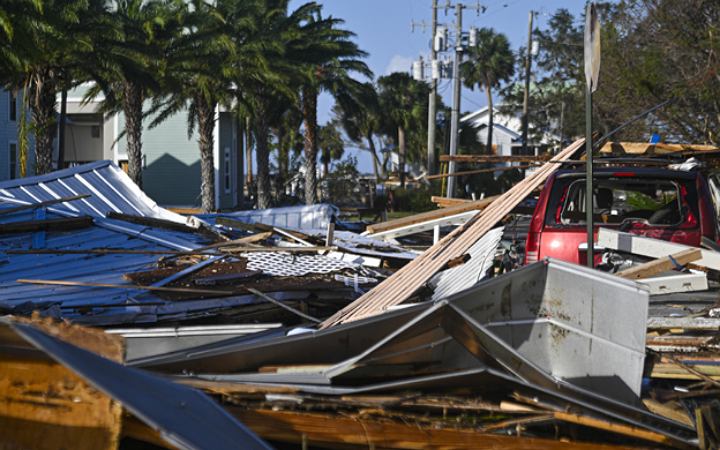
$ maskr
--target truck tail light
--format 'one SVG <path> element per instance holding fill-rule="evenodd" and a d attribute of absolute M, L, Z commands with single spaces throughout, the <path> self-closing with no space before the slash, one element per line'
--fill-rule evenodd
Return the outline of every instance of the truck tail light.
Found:
<path fill-rule="evenodd" d="M 531 228 L 528 234 L 525 247 L 525 259 L 524 263 L 525 265 L 537 262 L 539 258 L 540 245 L 541 237 L 541 232 L 535 231 Z"/>

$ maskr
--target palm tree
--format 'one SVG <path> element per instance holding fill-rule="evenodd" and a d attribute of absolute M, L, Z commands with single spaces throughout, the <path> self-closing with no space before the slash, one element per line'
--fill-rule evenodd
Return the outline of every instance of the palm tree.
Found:
<path fill-rule="evenodd" d="M 383 120 L 387 133 L 391 136 L 398 150 L 399 161 L 398 174 L 401 186 L 405 187 L 405 172 L 404 168 L 407 156 L 407 131 L 413 133 L 412 139 L 416 141 L 415 137 L 422 134 L 417 132 L 424 130 L 424 121 L 422 117 L 426 117 L 427 100 L 429 93 L 429 87 L 424 83 L 415 80 L 407 73 L 396 72 L 378 79 L 378 93 L 380 109 L 387 117 Z M 417 153 L 419 146 L 412 146 L 416 147 L 413 156 Z"/>
<path fill-rule="evenodd" d="M 356 98 L 357 103 L 353 104 L 336 104 L 334 108 L 334 114 L 342 124 L 345 132 L 349 139 L 359 145 L 364 139 L 367 143 L 367 148 L 373 159 L 373 167 L 375 179 L 379 180 L 385 176 L 382 166 L 377 153 L 375 142 L 375 134 L 379 132 L 381 119 L 380 108 L 377 92 L 374 85 L 369 82 L 363 84 L 360 89 Z"/>
<path fill-rule="evenodd" d="M 477 46 L 468 49 L 468 60 L 460 65 L 460 71 L 464 84 L 472 90 L 476 85 L 480 88 L 485 88 L 488 104 L 489 117 L 486 146 L 488 151 L 492 152 L 493 116 L 493 109 L 492 90 L 499 87 L 501 82 L 508 81 L 514 75 L 514 59 L 509 42 L 506 36 L 489 28 L 482 28 L 478 30 Z"/>
<path fill-rule="evenodd" d="M 324 91 L 333 95 L 338 103 L 347 104 L 357 103 L 356 97 L 362 83 L 350 77 L 353 72 L 372 78 L 372 71 L 359 59 L 368 55 L 351 40 L 356 34 L 338 27 L 345 21 L 330 17 L 323 19 L 318 12 L 306 26 L 307 47 L 303 51 L 307 61 L 305 65 L 307 78 L 302 87 L 302 109 L 304 120 L 305 143 L 304 150 L 306 167 L 305 194 L 306 204 L 314 204 L 317 200 L 316 189 L 317 185 L 316 172 L 318 142 L 317 133 L 317 99 L 320 92 Z"/>
<path fill-rule="evenodd" d="M 78 49 L 90 47 L 89 31 L 104 7 L 103 0 L 46 0 L 40 5 L 33 1 L 4 4 L 1 11 L 6 15 L 2 18 L 4 41 L 11 35 L 12 45 L 0 45 L 5 60 L 0 65 L 11 68 L 8 72 L 1 71 L 0 80 L 4 86 L 14 90 L 22 89 L 24 93 L 21 120 L 25 120 L 25 111 L 31 108 L 32 120 L 31 128 L 35 137 L 35 173 L 42 174 L 52 170 L 53 139 L 56 133 L 56 93 L 78 66 Z M 27 133 L 21 129 L 20 155 L 21 175 L 24 175 L 27 144 Z"/>
<path fill-rule="evenodd" d="M 281 126 L 285 114 L 299 102 L 297 91 L 301 77 L 302 53 L 297 49 L 302 42 L 301 36 L 303 23 L 309 19 L 318 6 L 312 3 L 302 5 L 297 9 L 289 13 L 288 8 L 289 0 L 263 0 L 257 5 L 252 17 L 255 28 L 251 38 L 253 44 L 248 51 L 241 52 L 246 63 L 239 65 L 233 81 L 237 86 L 235 97 L 238 107 L 250 120 L 255 144 L 257 167 L 256 187 L 258 208 L 267 208 L 271 205 L 270 158 L 270 145 L 271 129 Z M 253 75 L 248 73 L 247 67 L 256 67 L 261 68 Z"/>
<path fill-rule="evenodd" d="M 275 134 L 277 142 L 277 153 L 278 173 L 276 185 L 277 187 L 276 192 L 279 199 L 284 193 L 286 185 L 289 178 L 289 168 L 291 152 L 302 145 L 303 138 L 300 129 L 302 122 L 302 116 L 298 106 L 294 104 L 290 104 L 282 114 L 279 120 L 275 125 Z"/>
<path fill-rule="evenodd" d="M 137 185 L 142 187 L 142 125 L 144 101 L 154 93 L 159 92 L 161 79 L 165 71 L 166 59 L 162 56 L 172 37 L 180 34 L 180 18 L 183 5 L 176 0 L 117 0 L 113 9 L 104 14 L 102 26 L 97 27 L 93 40 L 94 46 L 86 55 L 86 70 L 95 84 L 85 95 L 85 100 L 90 101 L 102 92 L 104 99 L 101 110 L 106 113 L 123 112 L 125 121 L 125 134 L 127 142 L 128 174 Z"/>
<path fill-rule="evenodd" d="M 216 211 L 213 149 L 216 112 L 220 105 L 230 106 L 232 96 L 232 81 L 230 77 L 238 53 L 233 35 L 241 28 L 248 27 L 246 4 L 252 7 L 252 3 L 239 0 L 221 0 L 212 5 L 202 0 L 192 0 L 191 7 L 184 10 L 181 25 L 184 32 L 175 38 L 167 50 L 168 67 L 163 82 L 164 96 L 155 98 L 151 110 L 158 113 L 149 126 L 155 127 L 169 117 L 181 111 L 187 111 L 188 133 L 189 139 L 197 127 L 201 170 L 201 207 L 204 212 Z M 242 32 L 246 37 L 249 32 Z"/>

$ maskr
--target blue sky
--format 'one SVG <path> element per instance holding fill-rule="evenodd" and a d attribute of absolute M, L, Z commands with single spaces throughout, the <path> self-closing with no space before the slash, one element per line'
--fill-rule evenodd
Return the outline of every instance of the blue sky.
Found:
<path fill-rule="evenodd" d="M 376 76 L 385 75 L 393 71 L 409 71 L 411 62 L 422 54 L 427 61 L 429 52 L 430 31 L 411 30 L 411 21 L 431 23 L 431 0 L 318 0 L 323 6 L 324 14 L 344 19 L 346 28 L 356 33 L 359 46 L 368 53 L 367 63 Z M 538 11 L 535 21 L 535 27 L 544 28 L 550 15 L 560 8 L 565 8 L 579 18 L 585 4 L 585 0 L 487 0 L 480 3 L 488 9 L 480 15 L 471 10 L 464 10 L 463 27 L 466 31 L 471 26 L 492 28 L 507 35 L 514 50 L 526 44 L 528 14 L 530 10 Z M 483 93 L 462 88 L 461 111 L 473 111 L 485 105 L 486 101 Z M 323 94 L 319 104 L 319 122 L 324 123 L 330 118 L 331 98 Z M 371 161 L 367 153 L 360 151 L 357 155 L 361 172 L 371 171 Z M 440 90 L 446 104 L 451 104 L 451 83 L 444 79 L 440 84 Z M 438 22 L 454 27 L 454 12 L 450 9 L 446 16 L 442 8 L 438 14 Z M 290 6 L 296 7 L 304 2 L 295 0 Z M 476 0 L 465 0 L 465 4 L 476 5 Z M 447 0 L 438 0 L 439 5 L 444 5 Z"/>

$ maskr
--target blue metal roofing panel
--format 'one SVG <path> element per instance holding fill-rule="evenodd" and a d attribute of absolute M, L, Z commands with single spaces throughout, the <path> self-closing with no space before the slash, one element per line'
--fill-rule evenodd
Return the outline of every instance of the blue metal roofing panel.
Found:
<path fill-rule="evenodd" d="M 78 230 L 45 232 L 42 248 L 60 250 L 84 250 L 98 248 L 153 251 L 164 250 L 190 250 L 207 244 L 206 238 L 201 235 L 151 227 L 105 218 L 106 213 L 113 211 L 134 215 L 154 217 L 185 223 L 185 218 L 159 207 L 132 183 L 125 173 L 108 161 L 101 161 L 44 175 L 0 183 L 0 224 L 36 220 L 36 215 L 32 209 L 2 215 L 2 210 L 64 197 L 86 194 L 91 196 L 81 200 L 53 205 L 45 208 L 44 217 L 48 219 L 88 215 L 93 218 L 93 226 Z M 30 305 L 39 308 L 56 305 L 64 317 L 79 317 L 93 307 L 123 305 L 131 301 L 133 305 L 148 304 L 158 305 L 171 304 L 145 291 L 139 291 L 122 277 L 126 273 L 150 269 L 156 266 L 158 255 L 145 254 L 6 254 L 6 250 L 28 250 L 33 248 L 33 236 L 37 233 L 13 233 L 0 236 L 0 308 L 9 310 Z M 78 287 L 17 283 L 18 279 L 60 280 L 127 285 L 129 289 Z M 117 314 L 120 322 L 125 317 L 132 322 L 137 306 L 113 307 L 109 314 Z M 101 308 L 93 313 L 109 313 Z M 202 310 L 201 305 L 194 305 L 196 310 Z M 155 309 L 155 317 L 163 312 Z M 172 310 L 175 315 L 182 311 Z"/>

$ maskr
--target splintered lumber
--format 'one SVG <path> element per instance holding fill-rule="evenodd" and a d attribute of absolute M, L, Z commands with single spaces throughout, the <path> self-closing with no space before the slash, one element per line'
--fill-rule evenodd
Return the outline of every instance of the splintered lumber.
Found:
<path fill-rule="evenodd" d="M 389 307 L 401 304 L 408 299 L 451 260 L 465 253 L 480 239 L 530 194 L 534 190 L 542 185 L 552 173 L 556 171 L 560 165 L 555 162 L 569 159 L 582 148 L 585 140 L 581 138 L 562 151 L 532 174 L 516 184 L 489 205 L 465 224 L 457 228 L 373 289 L 369 291 L 325 321 L 321 326 L 325 328 L 337 324 L 351 321 L 381 313 Z"/>
<path fill-rule="evenodd" d="M 673 260 L 682 265 L 702 259 L 702 251 L 698 248 L 689 248 L 687 249 L 666 257 L 656 259 L 627 269 L 616 273 L 617 276 L 628 279 L 638 279 L 650 277 L 659 273 L 665 272 L 677 268 Z"/>
<path fill-rule="evenodd" d="M 0 351 L 0 449 L 25 449 L 52 450 L 61 448 L 77 450 L 109 450 L 118 448 L 121 430 L 122 406 L 89 384 L 67 367 L 43 355 L 13 333 L 4 325 L 0 330 L 0 346 L 5 351 Z M 122 360 L 124 352 L 121 340 L 100 330 L 44 320 L 21 318 L 17 322 L 28 323 L 58 338 L 118 362 Z"/>
<path fill-rule="evenodd" d="M 0 234 L 19 233 L 24 233 L 40 231 L 65 231 L 79 229 L 89 227 L 94 223 L 92 217 L 83 216 L 81 217 L 59 218 L 54 219 L 36 220 L 17 222 L 13 222 L 0 224 Z"/>
<path fill-rule="evenodd" d="M 622 155 L 622 154 L 639 155 L 641 154 L 650 156 L 676 153 L 695 152 L 701 152 L 720 151 L 720 147 L 712 145 L 694 144 L 670 144 L 660 143 L 654 144 L 639 142 L 608 142 L 600 148 L 600 153 Z"/>
<path fill-rule="evenodd" d="M 426 212 L 367 226 L 366 231 L 371 234 L 375 234 L 425 222 L 444 218 L 471 211 L 481 210 L 485 208 L 500 196 L 492 196 L 481 200 L 460 203 L 456 205 L 436 210 Z"/>
<path fill-rule="evenodd" d="M 263 410 L 249 410 L 228 406 L 228 410 L 253 431 L 267 440 L 299 444 L 304 434 L 310 446 L 329 446 L 336 447 L 359 446 L 363 448 L 409 449 L 464 449 L 485 450 L 507 448 L 523 450 L 578 449 L 615 449 L 632 447 L 528 437 L 520 437 L 478 432 L 474 429 L 436 428 L 429 426 L 420 426 L 414 423 L 403 423 L 360 416 L 335 415 L 305 412 Z"/>
<path fill-rule="evenodd" d="M 81 195 L 64 197 L 56 199 L 30 204 L 9 208 L 4 208 L 0 209 L 0 215 L 6 215 L 29 210 L 34 210 L 40 208 L 49 206 L 60 203 L 64 203 L 83 199 L 92 196 L 89 194 L 85 194 Z"/>

